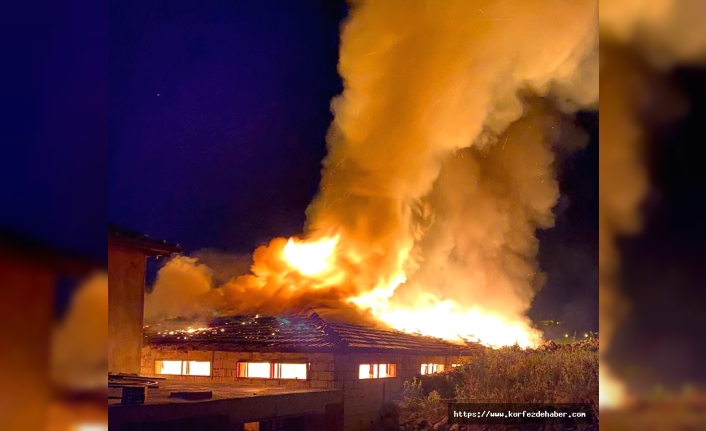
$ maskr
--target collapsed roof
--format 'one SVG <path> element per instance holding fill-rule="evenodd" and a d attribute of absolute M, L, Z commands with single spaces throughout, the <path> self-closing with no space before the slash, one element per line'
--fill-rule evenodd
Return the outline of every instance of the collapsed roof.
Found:
<path fill-rule="evenodd" d="M 467 355 L 486 348 L 480 344 L 469 342 L 458 344 L 432 337 L 406 333 L 394 330 L 379 329 L 355 324 L 326 322 L 317 313 L 312 313 L 278 317 L 261 315 L 219 317 L 196 326 L 184 320 L 172 320 L 156 325 L 145 327 L 145 344 L 155 348 L 173 348 L 195 350 L 281 352 L 377 353 L 390 353 L 424 355 Z"/>

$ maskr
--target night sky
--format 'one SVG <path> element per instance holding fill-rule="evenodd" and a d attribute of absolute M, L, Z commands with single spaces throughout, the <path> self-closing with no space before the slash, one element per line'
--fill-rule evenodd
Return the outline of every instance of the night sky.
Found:
<path fill-rule="evenodd" d="M 246 253 L 275 236 L 298 234 L 305 220 L 304 210 L 317 190 L 325 147 L 325 135 L 332 118 L 328 103 L 342 88 L 337 72 L 338 26 L 345 13 L 344 5 L 325 0 L 281 3 L 217 1 L 206 4 L 190 2 L 147 3 L 138 1 L 116 2 L 111 9 L 110 37 L 109 218 L 116 223 L 182 244 L 187 252 L 207 247 Z"/>
<path fill-rule="evenodd" d="M 115 223 L 181 244 L 187 252 L 210 247 L 244 254 L 275 237 L 299 234 L 305 219 L 304 210 L 317 191 L 322 160 L 326 153 L 325 135 L 331 121 L 330 100 L 343 89 L 337 70 L 339 26 L 347 11 L 343 2 L 321 1 L 279 3 L 216 1 L 203 4 L 188 2 L 153 3 L 136 1 L 112 2 L 110 13 L 109 219 Z M 594 136 L 587 149 L 571 157 L 561 166 L 562 210 L 555 229 L 541 233 L 541 264 L 550 277 L 531 314 L 538 318 L 555 317 L 566 321 L 578 330 L 597 330 L 597 115 L 585 114 L 580 120 Z"/>
<path fill-rule="evenodd" d="M 575 121 L 589 134 L 589 142 L 585 148 L 570 155 L 559 163 L 557 175 L 560 187 L 561 197 L 555 209 L 556 217 L 555 227 L 537 232 L 540 243 L 539 261 L 541 269 L 547 273 L 547 281 L 536 297 L 529 315 L 535 320 L 553 319 L 562 322 L 561 332 L 570 333 L 588 331 L 598 331 L 598 159 L 599 152 L 598 137 L 598 113 L 581 112 Z"/>
<path fill-rule="evenodd" d="M 631 304 L 630 312 L 616 337 L 613 356 L 619 365 L 621 373 L 643 387 L 650 387 L 656 380 L 677 387 L 685 382 L 706 382 L 706 371 L 703 360 L 706 354 L 706 346 L 704 342 L 706 295 L 706 222 L 703 199 L 706 188 L 706 172 L 703 160 L 703 145 L 706 140 L 706 68 L 679 68 L 664 78 L 689 105 L 688 115 L 665 123 L 648 118 L 648 142 L 646 156 L 649 166 L 651 191 L 644 205 L 645 224 L 642 233 L 636 237 L 623 239 L 620 244 L 623 255 L 622 282 L 624 294 Z"/>
<path fill-rule="evenodd" d="M 0 185 L 0 236 L 2 230 L 102 263 L 107 262 L 105 224 L 107 216 L 106 173 L 108 138 L 106 131 L 108 112 L 108 69 L 106 5 L 98 2 L 50 4 L 39 7 L 35 4 L 19 2 L 6 5 L 0 20 L 0 49 L 3 66 L 0 70 Z"/>

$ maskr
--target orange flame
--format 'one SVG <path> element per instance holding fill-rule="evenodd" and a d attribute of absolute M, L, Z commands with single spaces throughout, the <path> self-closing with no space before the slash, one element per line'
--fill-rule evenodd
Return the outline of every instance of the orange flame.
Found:
<path fill-rule="evenodd" d="M 417 298 L 413 305 L 402 305 L 395 302 L 394 295 L 396 288 L 406 282 L 405 273 L 401 270 L 398 274 L 359 295 L 348 298 L 347 302 L 369 312 L 379 320 L 398 330 L 441 338 L 455 342 L 474 341 L 493 347 L 507 346 L 516 344 L 524 348 L 534 347 L 542 341 L 539 331 L 530 327 L 526 322 L 509 320 L 504 317 L 475 307 L 465 308 L 452 298 L 439 298 L 432 294 L 426 293 Z M 337 253 L 346 254 L 347 260 L 361 264 L 358 254 L 340 247 L 340 235 L 309 241 L 291 238 L 282 251 L 281 257 L 287 265 L 317 284 L 330 285 L 335 284 L 335 280 L 340 280 L 345 270 L 336 264 Z"/>
<path fill-rule="evenodd" d="M 521 322 L 509 322 L 499 316 L 485 313 L 481 310 L 473 308 L 465 310 L 452 300 L 436 300 L 434 304 L 426 308 L 406 309 L 390 305 L 389 309 L 379 314 L 379 318 L 395 328 L 407 332 L 417 332 L 422 334 L 450 340 L 465 340 L 479 342 L 494 348 L 516 344 L 523 348 L 535 347 L 540 338 L 538 332 L 532 330 Z"/>
<path fill-rule="evenodd" d="M 307 242 L 292 238 L 289 239 L 283 250 L 283 258 L 290 266 L 306 276 L 314 276 L 325 272 L 331 268 L 334 251 L 339 240 L 339 236 L 335 236 L 331 238 L 323 238 L 317 241 Z"/>

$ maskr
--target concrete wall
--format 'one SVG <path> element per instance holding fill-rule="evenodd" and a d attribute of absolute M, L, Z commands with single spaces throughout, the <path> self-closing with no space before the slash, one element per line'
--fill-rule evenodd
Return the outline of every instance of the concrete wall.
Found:
<path fill-rule="evenodd" d="M 334 378 L 333 371 L 334 355 L 325 353 L 269 353 L 247 352 L 195 351 L 191 351 L 176 349 L 155 349 L 145 346 L 142 350 L 141 375 L 155 378 L 155 360 L 177 360 L 210 361 L 212 370 L 211 376 L 158 376 L 170 379 L 203 382 L 214 382 L 231 383 L 241 386 L 279 386 L 309 388 L 330 389 L 334 387 Z M 294 380 L 284 379 L 280 380 L 260 379 L 237 378 L 236 367 L 237 362 L 289 362 L 293 363 L 306 362 L 310 364 L 308 380 Z"/>
<path fill-rule="evenodd" d="M 109 286 L 109 340 L 108 351 L 109 373 L 139 373 L 143 324 L 145 285 L 146 256 L 140 252 L 113 246 L 109 246 L 108 254 L 109 260 L 108 266 Z"/>
<path fill-rule="evenodd" d="M 234 431 L 243 430 L 245 423 L 267 421 L 286 418 L 304 417 L 304 431 L 342 431 L 342 416 L 336 413 L 342 402 L 342 395 L 340 391 L 324 391 L 289 393 L 248 397 L 224 398 L 194 402 L 183 402 L 179 401 L 154 404 L 124 405 L 117 403 L 109 404 L 109 429 L 117 431 Z"/>

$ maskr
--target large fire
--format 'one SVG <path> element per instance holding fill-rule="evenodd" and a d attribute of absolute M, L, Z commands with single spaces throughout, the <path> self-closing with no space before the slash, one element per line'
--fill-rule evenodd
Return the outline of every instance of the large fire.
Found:
<path fill-rule="evenodd" d="M 249 270 L 235 271 L 222 261 L 183 257 L 172 259 L 160 272 L 154 291 L 146 300 L 146 319 L 222 314 L 289 313 L 311 308 L 343 321 L 387 325 L 396 329 L 455 340 L 476 340 L 491 346 L 518 345 L 529 348 L 542 340 L 525 314 L 544 279 L 537 265 L 539 246 L 536 230 L 552 228 L 560 192 L 555 171 L 555 149 L 571 152 L 586 143 L 570 119 L 578 108 L 596 108 L 598 92 L 597 9 L 596 1 L 452 0 L 437 2 L 401 0 L 377 1 L 354 1 L 341 32 L 338 70 L 345 88 L 331 103 L 334 119 L 326 138 L 327 149 L 318 193 L 307 209 L 303 238 L 277 238 L 255 250 Z"/>
<path fill-rule="evenodd" d="M 439 298 L 432 294 L 421 295 L 413 306 L 407 307 L 396 304 L 392 298 L 396 289 L 406 281 L 405 274 L 399 273 L 391 281 L 380 285 L 366 293 L 349 297 L 346 301 L 368 312 L 391 327 L 402 331 L 418 333 L 454 341 L 466 340 L 479 342 L 492 347 L 497 347 L 517 344 L 524 348 L 533 347 L 542 340 L 539 332 L 522 321 L 512 321 L 495 314 L 485 312 L 478 308 L 465 308 L 453 299 Z M 304 276 L 311 278 L 311 285 L 331 285 L 341 274 L 342 268 L 336 267 L 337 249 L 340 239 L 340 235 L 307 241 L 296 238 L 290 238 L 281 253 L 281 258 L 291 267 Z"/>
<path fill-rule="evenodd" d="M 330 270 L 332 265 L 332 259 L 339 236 L 329 238 L 324 238 L 317 241 L 307 242 L 292 238 L 289 239 L 282 252 L 284 260 L 291 266 L 305 276 L 315 276 Z"/>

